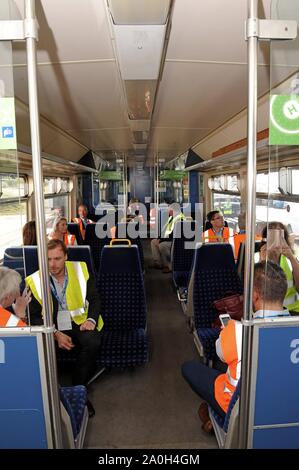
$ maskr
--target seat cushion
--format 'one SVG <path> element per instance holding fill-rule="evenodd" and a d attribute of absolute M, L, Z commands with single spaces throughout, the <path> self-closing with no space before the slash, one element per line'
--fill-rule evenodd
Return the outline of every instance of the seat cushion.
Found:
<path fill-rule="evenodd" d="M 204 356 L 209 360 L 213 360 L 216 356 L 216 354 L 215 343 L 219 336 L 220 332 L 220 330 L 216 328 L 198 328 L 196 331 L 204 350 Z"/>
<path fill-rule="evenodd" d="M 86 386 L 78 385 L 73 387 L 60 387 L 60 398 L 66 410 L 70 417 L 74 438 L 75 440 L 78 435 L 80 431 L 82 423 L 85 408 L 87 400 L 87 391 Z"/>
<path fill-rule="evenodd" d="M 103 331 L 101 340 L 100 357 L 100 365 L 104 367 L 130 367 L 142 365 L 148 361 L 148 343 L 146 334 L 144 329 L 137 329 L 130 331 Z"/>

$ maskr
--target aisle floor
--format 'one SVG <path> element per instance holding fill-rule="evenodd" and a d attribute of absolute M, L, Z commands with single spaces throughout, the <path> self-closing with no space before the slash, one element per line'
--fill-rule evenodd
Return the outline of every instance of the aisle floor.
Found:
<path fill-rule="evenodd" d="M 205 434 L 201 429 L 201 424 L 197 414 L 200 401 L 181 376 L 181 365 L 184 361 L 199 358 L 184 317 L 172 286 L 171 274 L 164 274 L 159 270 L 147 268 L 150 262 L 150 244 L 146 240 L 144 247 L 146 266 L 145 280 L 148 312 L 148 329 L 150 345 L 150 361 L 144 366 L 134 370 L 114 371 L 102 374 L 90 387 L 89 396 L 96 410 L 96 415 L 89 420 L 85 444 L 86 448 L 182 448 L 186 449 L 201 448 L 217 448 L 216 437 Z"/>

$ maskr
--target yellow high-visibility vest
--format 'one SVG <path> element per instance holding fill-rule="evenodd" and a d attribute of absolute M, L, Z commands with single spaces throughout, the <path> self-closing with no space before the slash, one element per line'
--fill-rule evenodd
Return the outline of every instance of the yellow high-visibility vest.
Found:
<path fill-rule="evenodd" d="M 290 311 L 294 311 L 299 312 L 299 297 L 298 292 L 294 283 L 291 261 L 285 256 L 281 254 L 280 259 L 280 266 L 283 270 L 286 276 L 287 280 L 288 287 L 286 295 L 284 301 L 283 306 Z"/>
<path fill-rule="evenodd" d="M 88 270 L 85 262 L 74 262 L 66 261 L 65 264 L 68 277 L 68 282 L 66 290 L 66 302 L 67 308 L 70 313 L 72 319 L 78 326 L 85 322 L 88 317 L 88 303 L 86 298 L 87 286 L 87 282 L 89 278 Z M 42 305 L 41 294 L 41 283 L 39 270 L 26 278 L 26 284 L 30 289 L 36 300 Z M 104 324 L 101 315 L 99 315 L 97 327 L 98 331 L 100 331 Z"/>

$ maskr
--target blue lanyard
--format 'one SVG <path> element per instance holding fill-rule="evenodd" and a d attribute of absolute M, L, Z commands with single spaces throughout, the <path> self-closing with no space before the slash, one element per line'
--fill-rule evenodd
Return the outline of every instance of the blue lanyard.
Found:
<path fill-rule="evenodd" d="M 52 292 L 58 303 L 61 309 L 62 309 L 63 304 L 63 300 L 65 299 L 67 285 L 68 283 L 68 276 L 66 271 L 64 282 L 63 289 L 62 287 L 61 295 L 59 296 L 56 289 L 53 279 L 51 277 L 51 284 L 50 282 Z"/>

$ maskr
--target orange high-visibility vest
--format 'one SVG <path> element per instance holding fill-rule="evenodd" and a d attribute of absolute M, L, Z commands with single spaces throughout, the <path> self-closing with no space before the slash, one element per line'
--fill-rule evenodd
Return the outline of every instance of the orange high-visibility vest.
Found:
<path fill-rule="evenodd" d="M 0 306 L 0 327 L 26 327 L 27 325 L 19 318 L 15 315 Z"/>
<path fill-rule="evenodd" d="M 242 335 L 242 323 L 234 320 L 229 320 L 228 325 L 220 332 L 220 342 L 224 360 L 228 365 L 227 372 L 218 376 L 215 381 L 214 386 L 214 393 L 216 401 L 217 401 L 222 409 L 226 412 L 235 389 L 240 378 L 241 368 Z"/>
<path fill-rule="evenodd" d="M 241 234 L 240 233 L 236 233 L 234 236 L 234 253 L 235 259 L 238 259 L 238 255 L 241 243 L 243 243 L 246 239 L 246 235 L 245 233 Z"/>
<path fill-rule="evenodd" d="M 76 218 L 72 219 L 72 221 L 79 224 L 79 227 L 81 234 L 83 240 L 85 238 L 85 234 L 86 228 L 85 230 L 84 225 L 81 218 Z M 87 224 L 94 223 L 92 220 L 88 219 L 87 220 Z"/>
<path fill-rule="evenodd" d="M 75 235 L 72 235 L 67 233 L 65 234 L 64 235 L 63 240 L 66 246 L 70 245 L 74 245 L 75 243 Z"/>
<path fill-rule="evenodd" d="M 222 232 L 222 236 L 219 235 L 215 235 L 215 234 L 212 228 L 211 228 L 207 230 L 203 233 L 203 239 L 204 243 L 211 243 L 216 242 L 220 243 L 222 242 L 226 243 L 230 243 L 234 251 L 234 230 L 228 227 L 224 227 Z"/>

